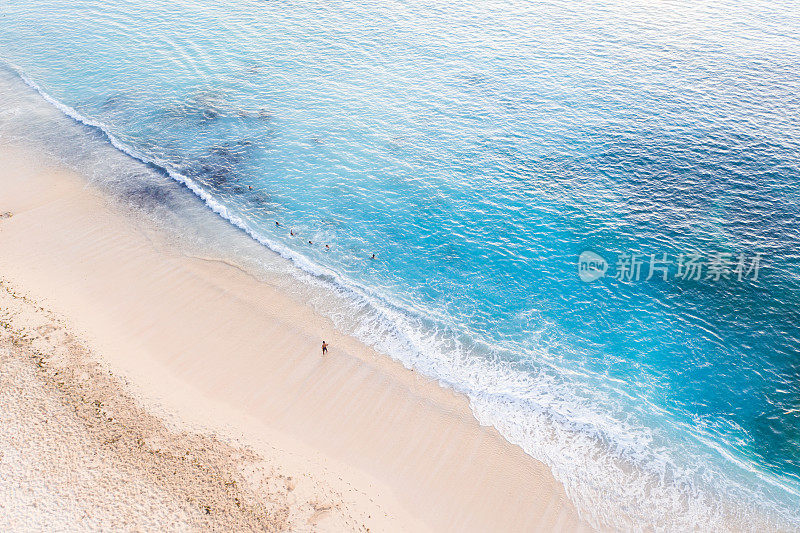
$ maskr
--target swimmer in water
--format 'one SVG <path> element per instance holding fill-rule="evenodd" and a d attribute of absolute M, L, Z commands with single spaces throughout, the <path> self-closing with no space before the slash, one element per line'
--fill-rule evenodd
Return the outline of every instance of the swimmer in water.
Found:
<path fill-rule="evenodd" d="M 375 254 L 373 253 L 371 257 L 371 259 L 375 260 L 376 258 Z"/>
<path fill-rule="evenodd" d="M 290 236 L 295 236 L 294 232 L 292 231 L 294 230 L 290 230 Z"/>
<path fill-rule="evenodd" d="M 280 225 L 281 224 L 277 221 L 275 221 L 275 224 L 278 228 Z"/>

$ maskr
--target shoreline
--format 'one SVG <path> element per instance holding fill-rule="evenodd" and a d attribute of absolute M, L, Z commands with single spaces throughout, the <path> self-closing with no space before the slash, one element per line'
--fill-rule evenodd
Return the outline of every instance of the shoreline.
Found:
<path fill-rule="evenodd" d="M 547 467 L 501 437 L 494 428 L 480 426 L 470 411 L 467 399 L 379 354 L 354 339 L 337 333 L 331 322 L 274 287 L 223 261 L 191 257 L 171 246 L 166 232 L 129 216 L 76 175 L 19 147 L 0 146 L 2 197 L 0 211 L 13 215 L 0 221 L 0 277 L 64 319 L 109 371 L 127 384 L 126 388 L 146 410 L 175 427 L 213 435 L 229 443 L 244 443 L 262 457 L 272 455 L 272 464 L 303 473 L 341 498 L 339 514 L 374 530 L 589 530 Z M 324 359 L 318 347 L 324 337 L 331 346 Z M 308 527 L 324 530 L 322 521 Z"/>

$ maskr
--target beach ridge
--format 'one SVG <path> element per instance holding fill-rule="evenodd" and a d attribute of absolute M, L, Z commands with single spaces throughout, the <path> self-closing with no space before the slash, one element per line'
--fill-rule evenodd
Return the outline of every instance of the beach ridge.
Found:
<path fill-rule="evenodd" d="M 12 476 L 20 493 L 11 498 L 0 522 L 5 530 L 29 530 L 31 516 L 19 505 L 35 499 L 39 510 L 60 506 L 59 515 L 47 517 L 56 522 L 82 511 L 77 521 L 69 524 L 71 529 L 157 528 L 162 531 L 199 530 L 250 530 L 271 531 L 302 530 L 326 520 L 326 526 L 358 531 L 369 531 L 331 488 L 316 483 L 313 492 L 298 490 L 307 481 L 300 476 L 285 475 L 278 464 L 264 460 L 249 449 L 231 446 L 212 435 L 175 430 L 142 407 L 68 328 L 67 324 L 37 302 L 16 291 L 6 280 L 0 280 L 0 363 L 4 396 L 36 397 L 37 403 L 15 413 L 18 424 L 9 424 L 9 403 L 4 401 L 4 423 L 0 435 L 0 452 L 16 445 L 12 431 L 21 424 L 36 428 L 34 439 L 16 443 L 18 453 L 37 461 L 38 480 L 19 474 Z M 95 460 L 92 465 L 105 481 L 94 485 L 72 481 L 69 474 L 87 468 L 86 455 L 93 452 Z M 74 446 L 80 453 L 54 457 L 53 442 Z M 114 505 L 113 513 L 97 512 L 105 505 Z M 47 493 L 35 489 L 39 482 L 47 483 Z M 57 497 L 61 491 L 78 495 L 72 498 Z M 0 459 L 0 472 L 9 475 L 9 470 Z"/>

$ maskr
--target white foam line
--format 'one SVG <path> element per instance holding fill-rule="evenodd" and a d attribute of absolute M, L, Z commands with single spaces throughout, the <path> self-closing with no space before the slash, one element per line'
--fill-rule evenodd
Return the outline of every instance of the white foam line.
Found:
<path fill-rule="evenodd" d="M 29 77 L 17 66 L 12 63 L 6 62 L 24 82 L 38 93 L 45 100 L 66 115 L 81 124 L 100 131 L 117 150 L 142 163 L 153 166 L 164 172 L 172 179 L 184 185 L 205 203 L 212 211 L 244 232 L 257 242 L 265 246 L 282 257 L 289 260 L 302 271 L 316 278 L 327 278 L 333 281 L 334 288 L 343 289 L 362 299 L 379 313 L 381 317 L 393 323 L 383 310 L 385 305 L 413 315 L 415 313 L 400 303 L 393 300 L 385 295 L 379 294 L 367 287 L 350 282 L 335 271 L 313 262 L 305 256 L 294 251 L 281 243 L 269 239 L 250 228 L 243 219 L 231 213 L 227 207 L 219 202 L 209 193 L 188 176 L 173 170 L 146 156 L 119 140 L 104 123 L 84 116 L 75 109 L 54 98 Z M 481 391 L 465 390 L 463 384 L 455 383 L 441 376 L 428 376 L 444 385 L 465 394 L 477 394 Z M 401 358 L 386 354 L 400 361 L 409 368 L 414 368 Z M 407 337 L 406 341 L 413 344 Z"/>
<path fill-rule="evenodd" d="M 35 90 L 49 103 L 74 120 L 86 126 L 99 130 L 116 149 L 132 158 L 145 164 L 154 166 L 165 173 L 174 180 L 184 185 L 203 201 L 214 212 L 246 233 L 255 240 L 285 258 L 290 260 L 303 270 L 315 276 L 325 276 L 333 279 L 344 288 L 360 293 L 354 286 L 334 271 L 312 262 L 306 257 L 293 251 L 280 243 L 273 241 L 257 233 L 251 228 L 239 217 L 231 213 L 226 206 L 220 203 L 197 183 L 186 175 L 168 168 L 154 160 L 147 157 L 121 141 L 101 122 L 86 117 L 73 108 L 64 104 L 51 96 L 17 67 L 10 64 L 20 78 L 28 85 Z"/>

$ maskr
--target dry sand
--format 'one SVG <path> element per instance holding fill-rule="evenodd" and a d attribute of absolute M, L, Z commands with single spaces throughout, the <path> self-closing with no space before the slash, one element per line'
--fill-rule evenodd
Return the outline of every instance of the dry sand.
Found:
<path fill-rule="evenodd" d="M 276 288 L 225 262 L 193 258 L 169 245 L 169 238 L 114 205 L 79 176 L 19 147 L 0 146 L 0 214 L 0 307 L 0 530 L 122 530 L 429 531 L 519 531 L 588 529 L 548 468 L 473 419 L 466 399 L 382 356 L 354 339 L 337 333 L 330 322 Z M 332 346 L 327 357 L 319 352 L 323 337 Z"/>

